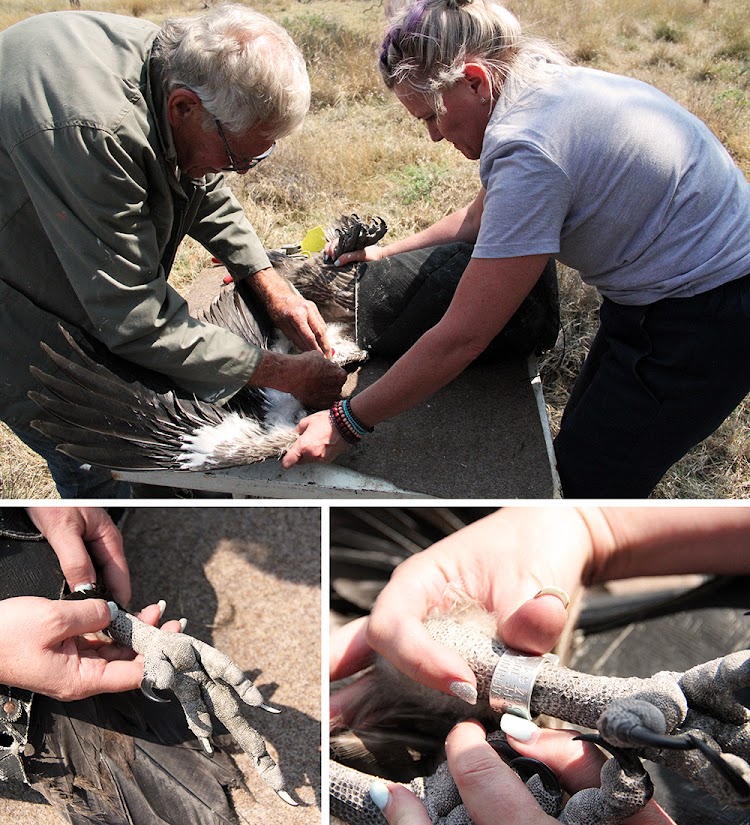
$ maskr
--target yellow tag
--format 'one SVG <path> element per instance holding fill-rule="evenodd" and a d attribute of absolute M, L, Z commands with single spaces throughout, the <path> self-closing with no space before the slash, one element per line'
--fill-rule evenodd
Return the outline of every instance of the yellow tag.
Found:
<path fill-rule="evenodd" d="M 316 253 L 322 251 L 325 246 L 327 241 L 323 227 L 318 226 L 307 232 L 301 244 L 301 252 L 309 254 Z"/>

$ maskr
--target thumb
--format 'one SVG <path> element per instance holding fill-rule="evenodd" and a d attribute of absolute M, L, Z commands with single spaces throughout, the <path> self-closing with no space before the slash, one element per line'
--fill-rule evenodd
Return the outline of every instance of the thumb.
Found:
<path fill-rule="evenodd" d="M 110 624 L 112 617 L 108 603 L 102 599 L 88 599 L 80 601 L 60 601 L 54 603 L 54 608 L 58 614 L 55 629 L 55 637 L 60 640 L 89 633 L 93 633 L 103 630 Z"/>
<path fill-rule="evenodd" d="M 526 789 L 523 782 L 500 758 L 486 740 L 485 731 L 477 721 L 471 720 L 457 724 L 446 738 L 446 753 L 450 772 L 455 781 L 462 800 L 475 825 L 490 825 L 497 822 L 497 811 L 503 811 L 502 822 L 506 825 L 538 825 L 554 821 L 544 813 Z"/>
<path fill-rule="evenodd" d="M 297 431 L 298 435 L 302 435 L 306 431 L 310 424 L 311 416 L 306 416 L 300 420 L 297 426 Z"/>
<path fill-rule="evenodd" d="M 560 638 L 568 618 L 567 605 L 561 596 L 541 593 L 525 602 L 506 618 L 498 627 L 499 635 L 509 647 L 526 653 L 539 655 L 550 651 Z"/>
<path fill-rule="evenodd" d="M 430 825 L 431 820 L 424 805 L 420 802 L 412 792 L 405 787 L 394 784 L 387 784 L 377 778 L 370 786 L 370 796 L 373 801 L 383 813 L 389 825 Z"/>

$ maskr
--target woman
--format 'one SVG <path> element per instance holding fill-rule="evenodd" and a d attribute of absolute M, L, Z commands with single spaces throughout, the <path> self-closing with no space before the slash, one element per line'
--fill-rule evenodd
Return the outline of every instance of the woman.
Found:
<path fill-rule="evenodd" d="M 509 647 L 537 655 L 554 648 L 568 621 L 568 605 L 583 586 L 636 577 L 692 573 L 746 576 L 750 571 L 750 507 L 632 507 L 505 507 L 459 530 L 399 564 L 375 602 L 370 614 L 343 625 L 332 634 L 329 647 L 331 683 L 348 680 L 330 699 L 331 717 L 349 722 L 367 698 L 369 713 L 375 716 L 372 679 L 351 679 L 373 663 L 374 650 L 415 681 L 475 704 L 477 695 L 476 676 L 463 658 L 431 637 L 422 622 L 434 607 L 444 605 L 447 588 L 457 582 L 497 618 L 497 633 Z M 475 719 L 459 723 L 446 738 L 448 766 L 475 825 L 541 825 L 555 821 L 543 812 L 485 740 L 484 729 Z M 603 757 L 585 743 L 572 741 L 570 732 L 538 729 L 531 721 L 505 715 L 501 725 L 516 751 L 548 763 L 569 793 L 597 785 Z M 369 794 L 391 824 L 429 825 L 426 809 L 404 787 L 375 780 Z M 667 825 L 674 821 L 652 800 L 641 813 L 626 821 L 631 825 Z M 697 797 L 679 806 L 701 808 Z M 383 693 L 383 681 L 374 685 Z M 698 821 L 698 814 L 683 821 Z"/>
<path fill-rule="evenodd" d="M 287 467 L 301 461 L 330 461 L 377 424 L 417 404 L 462 372 L 504 325 L 536 281 L 549 255 L 576 269 L 602 296 L 601 326 L 570 398 L 554 447 L 566 497 L 645 497 L 671 464 L 711 433 L 744 397 L 750 384 L 750 187 L 709 128 L 669 98 L 644 83 L 590 69 L 573 67 L 549 45 L 526 38 L 512 14 L 490 0 L 412 0 L 390 24 L 382 47 L 380 69 L 386 83 L 410 113 L 424 122 L 432 140 L 447 139 L 469 159 L 478 159 L 481 188 L 473 202 L 411 238 L 343 256 L 340 263 L 380 257 L 453 240 L 474 242 L 474 254 L 446 314 L 377 382 L 344 405 L 302 420 L 299 440 L 282 462 Z"/>

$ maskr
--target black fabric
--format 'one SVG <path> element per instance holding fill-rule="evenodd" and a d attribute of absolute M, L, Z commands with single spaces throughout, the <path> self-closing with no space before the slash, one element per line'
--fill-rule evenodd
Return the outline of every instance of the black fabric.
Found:
<path fill-rule="evenodd" d="M 44 540 L 28 517 L 24 508 L 18 507 L 0 508 L 0 600 L 17 596 L 32 595 L 57 600 L 62 594 L 65 581 L 56 556 L 50 545 Z"/>
<path fill-rule="evenodd" d="M 605 298 L 600 309 L 601 324 L 565 410 L 554 448 L 564 496 L 568 498 L 647 498 L 668 468 L 717 428 L 750 391 L 750 275 L 691 298 L 667 299 L 645 306 L 621 306 Z"/>
<path fill-rule="evenodd" d="M 454 243 L 405 253 L 361 265 L 358 272 L 356 292 L 357 343 L 375 355 L 398 357 L 411 347 L 420 336 L 439 321 L 449 306 L 461 277 L 471 258 L 473 246 L 465 243 Z M 555 263 L 551 258 L 540 279 L 506 326 L 477 360 L 486 363 L 527 356 L 554 347 L 559 328 L 559 302 Z"/>

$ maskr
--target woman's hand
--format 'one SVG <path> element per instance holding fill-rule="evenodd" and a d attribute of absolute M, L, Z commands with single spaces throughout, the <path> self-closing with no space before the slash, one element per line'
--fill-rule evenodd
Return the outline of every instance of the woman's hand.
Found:
<path fill-rule="evenodd" d="M 538 594 L 543 588 L 559 588 L 572 594 L 579 587 L 591 554 L 591 537 L 586 522 L 576 510 L 555 508 L 505 508 L 465 528 L 400 564 L 374 605 L 370 616 L 346 625 L 330 637 L 331 681 L 356 673 L 369 664 L 375 650 L 411 678 L 430 687 L 466 698 L 476 686 L 476 678 L 463 658 L 434 641 L 423 627 L 423 619 L 432 607 L 447 605 L 446 590 L 449 583 L 460 588 L 497 615 L 498 634 L 510 647 L 537 655 L 551 650 L 567 622 L 566 606 L 557 595 Z M 346 719 L 346 708 L 358 688 L 356 681 L 332 696 L 332 713 Z"/>
<path fill-rule="evenodd" d="M 0 601 L 0 682 L 37 692 L 65 701 L 71 701 L 102 693 L 119 692 L 137 688 L 143 676 L 142 660 L 131 650 L 121 647 L 110 641 L 84 636 L 104 629 L 110 624 L 111 616 L 107 602 L 101 599 L 87 599 L 79 601 L 55 601 L 30 596 L 12 598 Z M 164 608 L 159 605 L 151 605 L 138 615 L 144 622 L 157 626 Z M 180 630 L 180 622 L 168 622 L 162 628 L 176 633 Z"/>
<path fill-rule="evenodd" d="M 131 596 L 130 577 L 124 553 L 122 536 L 105 509 L 93 507 L 31 507 L 26 510 L 30 518 L 47 540 L 57 556 L 64 576 L 72 592 L 78 585 L 96 583 L 97 579 L 93 559 L 101 571 L 103 582 L 110 590 L 115 600 L 123 605 L 128 603 Z"/>
<path fill-rule="evenodd" d="M 496 825 L 501 810 L 503 825 L 549 825 L 558 821 L 543 812 L 518 776 L 504 763 L 485 738 L 485 733 L 479 722 L 469 721 L 456 725 L 446 740 L 447 761 L 463 802 L 475 825 Z M 520 753 L 543 761 L 556 773 L 563 788 L 571 794 L 586 788 L 599 786 L 599 774 L 605 758 L 598 749 L 586 743 L 573 741 L 574 731 L 540 731 L 534 742 L 523 743 L 511 738 L 512 746 Z M 371 795 L 391 825 L 432 825 L 423 804 L 407 789 L 398 785 L 389 785 L 377 780 L 371 789 Z M 652 799 L 642 811 L 626 820 L 627 825 L 676 825 L 673 821 Z"/>
<path fill-rule="evenodd" d="M 299 463 L 307 463 L 314 462 L 329 463 L 344 452 L 348 445 L 338 432 L 330 419 L 329 411 L 325 410 L 302 419 L 297 426 L 298 437 L 296 442 L 285 454 L 281 460 L 282 466 L 287 469 Z"/>
<path fill-rule="evenodd" d="M 333 262 L 332 258 L 338 244 L 338 238 L 328 242 L 323 250 L 323 254 L 325 262 L 332 262 L 337 266 L 342 266 L 350 263 L 362 261 L 375 261 L 386 257 L 385 247 L 375 245 L 371 245 L 359 250 L 344 253 L 337 259 Z"/>

